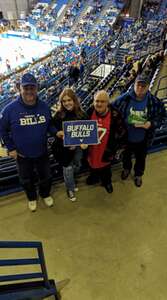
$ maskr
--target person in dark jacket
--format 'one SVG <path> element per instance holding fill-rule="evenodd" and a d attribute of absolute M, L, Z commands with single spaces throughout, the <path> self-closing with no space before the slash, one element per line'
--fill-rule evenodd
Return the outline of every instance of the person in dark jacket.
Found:
<path fill-rule="evenodd" d="M 106 54 L 105 49 L 103 46 L 99 51 L 99 62 L 100 64 L 104 64 L 105 62 Z"/>
<path fill-rule="evenodd" d="M 95 93 L 93 105 L 87 112 L 89 119 L 93 120 L 97 120 L 98 125 L 99 141 L 98 145 L 93 145 L 89 146 L 88 153 L 88 160 L 90 168 L 90 174 L 87 179 L 87 184 L 90 185 L 97 183 L 100 179 L 102 184 L 108 193 L 112 193 L 113 189 L 111 178 L 111 164 L 117 152 L 126 145 L 127 133 L 126 127 L 119 111 L 112 106 L 112 104 L 109 104 L 109 95 L 104 89 Z"/>
<path fill-rule="evenodd" d="M 80 69 L 79 69 L 77 64 L 71 64 L 70 68 L 69 69 L 69 85 L 70 87 L 74 85 L 75 86 L 78 81 L 80 74 Z"/>
<path fill-rule="evenodd" d="M 84 79 L 84 75 L 85 67 L 83 59 L 81 59 L 80 62 L 80 75 L 81 83 L 83 84 Z"/>
<path fill-rule="evenodd" d="M 75 193 L 78 189 L 77 190 L 75 179 L 75 175 L 79 170 L 81 165 L 82 151 L 81 147 L 79 146 L 64 147 L 63 142 L 64 133 L 63 130 L 63 121 L 69 121 L 80 120 L 85 119 L 85 114 L 82 110 L 80 105 L 79 100 L 74 92 L 71 88 L 65 88 L 62 92 L 60 96 L 60 108 L 57 112 L 53 119 L 53 123 L 57 130 L 58 130 L 55 141 L 53 144 L 52 148 L 55 158 L 63 167 L 63 174 L 68 196 L 71 201 L 75 201 L 76 199 Z"/>
<path fill-rule="evenodd" d="M 123 169 L 121 177 L 124 181 L 128 177 L 131 171 L 132 166 L 132 162 L 131 157 L 133 153 L 135 157 L 134 174 L 134 182 L 137 187 L 140 187 L 142 184 L 142 177 L 144 173 L 145 168 L 145 164 L 148 146 L 152 143 L 156 128 L 160 126 L 165 116 L 165 109 L 163 103 L 149 92 L 149 79 L 144 75 L 138 75 L 135 82 L 134 89 L 121 95 L 113 104 L 122 114 L 128 128 L 128 144 L 126 149 L 123 154 Z"/>
<path fill-rule="evenodd" d="M 80 54 L 80 56 L 84 63 L 86 62 L 87 53 L 86 52 L 85 47 L 82 47 Z"/>
<path fill-rule="evenodd" d="M 4 108 L 0 122 L 0 130 L 3 141 L 8 150 L 9 154 L 12 158 L 16 159 L 20 181 L 27 196 L 29 209 L 34 212 L 37 207 L 37 199 L 38 197 L 34 180 L 34 169 L 36 169 L 40 183 L 39 184 L 39 194 L 44 200 L 45 204 L 49 207 L 53 205 L 53 199 L 50 195 L 51 185 L 51 178 L 48 154 L 47 153 L 47 133 L 49 132 L 55 135 L 56 129 L 51 124 L 51 115 L 50 110 L 46 103 L 38 99 L 37 92 L 37 82 L 35 77 L 31 73 L 27 73 L 22 76 L 20 87 L 20 96 Z"/>

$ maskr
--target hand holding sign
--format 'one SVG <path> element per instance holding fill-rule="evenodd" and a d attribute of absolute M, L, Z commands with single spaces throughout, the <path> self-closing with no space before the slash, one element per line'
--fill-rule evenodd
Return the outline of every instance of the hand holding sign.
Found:
<path fill-rule="evenodd" d="M 88 147 L 88 145 L 84 144 L 80 144 L 80 148 L 83 150 L 87 149 Z"/>
<path fill-rule="evenodd" d="M 63 140 L 64 136 L 64 132 L 62 131 L 58 131 L 56 134 L 56 135 L 58 138 L 62 138 Z"/>

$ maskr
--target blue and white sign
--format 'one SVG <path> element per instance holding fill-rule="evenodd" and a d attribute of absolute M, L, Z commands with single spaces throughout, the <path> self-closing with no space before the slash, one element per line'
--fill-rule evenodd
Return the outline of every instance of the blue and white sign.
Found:
<path fill-rule="evenodd" d="M 83 120 L 81 121 L 69 121 L 63 122 L 64 140 L 64 146 L 75 146 L 83 144 L 91 145 L 96 144 L 98 144 L 98 130 L 97 121 L 89 120 Z"/>

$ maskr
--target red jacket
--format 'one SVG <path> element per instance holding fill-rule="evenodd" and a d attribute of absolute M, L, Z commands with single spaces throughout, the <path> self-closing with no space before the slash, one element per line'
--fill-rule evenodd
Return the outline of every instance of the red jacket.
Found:
<path fill-rule="evenodd" d="M 103 160 L 104 162 L 108 162 L 112 160 L 118 150 L 126 147 L 127 143 L 127 128 L 120 112 L 112 106 L 112 104 L 109 105 L 109 109 L 111 112 L 111 116 L 110 131 L 108 140 L 106 148 L 103 155 Z M 94 108 L 93 106 L 89 108 L 87 112 L 88 117 L 91 118 L 92 115 L 94 110 Z"/>

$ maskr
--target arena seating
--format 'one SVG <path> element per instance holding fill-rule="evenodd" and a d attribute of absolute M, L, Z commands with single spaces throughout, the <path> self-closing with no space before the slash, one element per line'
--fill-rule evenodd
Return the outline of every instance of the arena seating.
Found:
<path fill-rule="evenodd" d="M 73 26 L 69 27 L 67 25 L 69 21 L 65 18 L 62 24 L 51 24 L 48 18 L 48 13 L 54 19 L 57 14 L 57 7 L 53 1 L 39 7 L 39 2 L 29 17 L 34 19 L 38 28 L 39 20 L 47 25 L 47 30 L 53 30 L 55 34 L 59 34 L 62 30 L 79 37 L 85 35 L 88 39 L 79 46 L 72 43 L 67 46 L 61 46 L 54 49 L 50 56 L 44 60 L 28 67 L 28 70 L 34 73 L 40 83 L 40 88 L 39 95 L 41 99 L 47 102 L 54 112 L 61 90 L 68 85 L 68 69 L 72 61 L 79 61 L 81 48 L 85 46 L 87 57 L 85 68 L 83 81 L 79 80 L 75 87 L 77 93 L 81 100 L 82 106 L 86 110 L 92 102 L 94 93 L 99 89 L 106 89 L 109 93 L 112 99 L 125 90 L 130 87 L 138 73 L 138 70 L 132 73 L 135 64 L 141 63 L 142 71 L 148 69 L 148 62 L 151 55 L 155 56 L 163 48 L 162 37 L 165 24 L 162 13 L 162 20 L 158 22 L 154 20 L 150 20 L 146 22 L 142 20 L 131 20 L 132 22 L 128 27 L 124 26 L 114 30 L 109 24 L 118 17 L 124 5 L 122 1 L 112 1 L 112 7 L 107 10 L 107 5 L 107 1 L 99 1 L 99 8 L 95 6 L 93 9 L 100 10 L 93 15 L 88 13 L 86 18 L 82 4 L 77 7 L 78 1 L 74 0 L 68 10 L 69 18 Z M 15 161 L 7 157 L 5 158 L 0 158 L 0 194 L 12 192 L 20 189 Z M 13 75 L 1 83 L 0 110 L 8 103 L 17 96 L 18 92 L 16 88 L 16 83 L 20 76 Z M 95 78 L 90 75 L 99 65 L 99 50 L 105 45 L 106 63 L 108 60 L 109 52 L 111 52 L 111 60 L 114 65 L 114 69 L 104 78 Z M 158 129 L 156 133 L 156 138 L 150 152 L 167 146 L 167 123 L 165 123 L 162 128 Z M 62 171 L 58 163 L 54 161 L 51 153 L 50 157 L 52 168 L 53 179 L 56 180 L 62 176 Z M 162 11 L 164 2 L 163 0 L 156 10 L 157 14 Z M 150 70 L 150 76 L 154 78 L 156 67 Z M 81 28 L 74 27 L 82 23 L 79 18 L 82 14 L 83 22 Z M 129 62 L 124 62 L 126 56 L 130 57 Z M 60 8 L 65 2 L 61 1 L 61 3 L 57 2 Z M 107 12 L 106 17 L 103 14 L 106 8 Z M 161 67 L 161 61 L 159 64 L 153 66 Z M 76 7 L 75 12 L 71 13 L 74 7 Z M 90 25 L 90 19 L 92 21 L 94 25 Z M 99 24 L 103 20 L 104 24 Z M 166 97 L 162 101 L 166 102 Z"/>
<path fill-rule="evenodd" d="M 154 20 L 162 20 L 163 17 L 165 17 L 166 11 L 166 5 L 165 1 L 159 0 L 145 0 L 143 4 L 142 11 L 142 15 L 145 19 L 149 20 L 153 19 Z"/>

